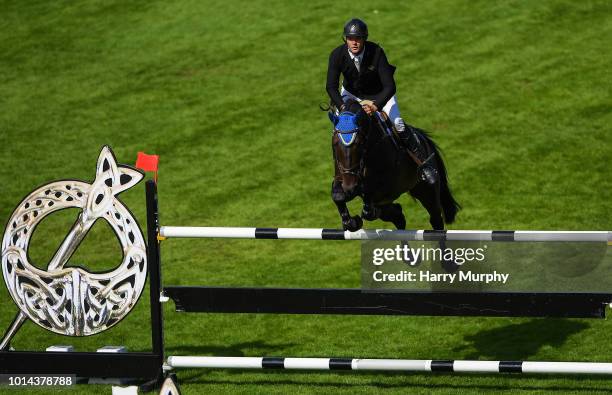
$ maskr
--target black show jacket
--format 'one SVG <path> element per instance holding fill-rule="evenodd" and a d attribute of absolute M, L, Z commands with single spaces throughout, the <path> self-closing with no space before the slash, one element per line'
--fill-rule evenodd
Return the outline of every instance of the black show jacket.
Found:
<path fill-rule="evenodd" d="M 344 44 L 334 49 L 330 55 L 328 68 L 326 89 L 330 98 L 338 108 L 343 104 L 339 91 L 339 82 L 340 74 L 344 76 L 343 83 L 345 90 L 360 98 L 374 101 L 378 108 L 382 109 L 386 103 L 396 92 L 395 82 L 393 76 L 396 67 L 389 64 L 383 49 L 375 43 L 366 40 L 365 45 L 365 52 L 358 71 L 348 52 L 348 46 Z"/>

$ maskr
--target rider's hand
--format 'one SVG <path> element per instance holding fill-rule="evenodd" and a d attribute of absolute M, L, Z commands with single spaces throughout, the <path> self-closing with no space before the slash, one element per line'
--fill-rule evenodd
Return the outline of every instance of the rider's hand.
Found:
<path fill-rule="evenodd" d="M 363 110 L 369 115 L 371 115 L 377 111 L 378 110 L 377 106 L 373 103 L 371 104 L 366 104 L 362 105 Z"/>

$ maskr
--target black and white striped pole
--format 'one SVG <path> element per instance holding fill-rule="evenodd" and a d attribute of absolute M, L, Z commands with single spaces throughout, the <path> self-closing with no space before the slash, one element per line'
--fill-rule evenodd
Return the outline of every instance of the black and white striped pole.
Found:
<path fill-rule="evenodd" d="M 413 372 L 451 372 L 474 373 L 521 373 L 544 374 L 612 374 L 612 363 L 582 362 L 547 362 L 525 361 L 492 361 L 470 360 L 417 360 L 395 359 L 357 359 L 335 358 L 290 358 L 268 357 L 218 357 L 196 356 L 172 356 L 167 359 L 166 370 L 186 368 L 228 369 L 273 369 L 296 370 L 345 371 L 390 371 Z"/>
<path fill-rule="evenodd" d="M 377 229 L 368 230 L 364 229 L 354 232 L 346 231 L 339 229 L 311 228 L 268 228 L 246 227 L 203 227 L 163 226 L 159 230 L 161 238 L 221 238 L 266 239 L 299 239 L 322 240 L 387 240 L 428 241 L 451 240 L 462 241 L 497 241 L 520 242 L 612 242 L 612 232 L 606 231 L 542 231 L 526 230 L 506 231 L 484 230 L 399 230 Z"/>

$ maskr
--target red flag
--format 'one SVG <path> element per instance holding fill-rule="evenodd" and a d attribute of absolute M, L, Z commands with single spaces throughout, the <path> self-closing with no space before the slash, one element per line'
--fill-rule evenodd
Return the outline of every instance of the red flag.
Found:
<path fill-rule="evenodd" d="M 136 163 L 136 167 L 141 169 L 145 171 L 151 171 L 155 172 L 158 170 L 158 166 L 159 156 L 157 155 L 149 155 L 142 152 L 138 152 Z"/>
<path fill-rule="evenodd" d="M 149 155 L 142 152 L 138 152 L 137 157 L 136 163 L 136 167 L 144 171 L 150 171 L 155 172 L 155 179 L 157 182 L 157 177 L 159 157 L 158 155 Z"/>

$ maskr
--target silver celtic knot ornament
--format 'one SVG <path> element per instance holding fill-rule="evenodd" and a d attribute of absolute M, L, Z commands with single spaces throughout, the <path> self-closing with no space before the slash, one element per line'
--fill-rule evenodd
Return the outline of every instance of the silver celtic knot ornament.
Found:
<path fill-rule="evenodd" d="M 97 164 L 95 180 L 90 184 L 82 181 L 68 180 L 55 181 L 40 187 L 28 195 L 18 206 L 7 223 L 2 242 L 2 271 L 9 293 L 22 312 L 16 321 L 23 321 L 26 317 L 42 327 L 56 333 L 71 336 L 88 336 L 104 331 L 123 319 L 136 304 L 145 285 L 147 270 L 146 247 L 141 230 L 129 210 L 115 196 L 135 185 L 144 177 L 143 173 L 131 167 L 117 164 L 111 149 L 106 146 L 101 149 Z M 63 267 L 98 218 L 107 221 L 118 238 L 123 251 L 123 260 L 117 268 L 102 273 L 91 273 L 81 267 Z M 77 208 L 81 210 L 75 223 L 49 263 L 46 271 L 42 270 L 29 263 L 28 248 L 34 229 L 47 215 L 65 208 Z"/>

